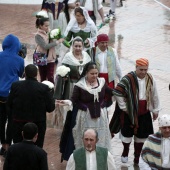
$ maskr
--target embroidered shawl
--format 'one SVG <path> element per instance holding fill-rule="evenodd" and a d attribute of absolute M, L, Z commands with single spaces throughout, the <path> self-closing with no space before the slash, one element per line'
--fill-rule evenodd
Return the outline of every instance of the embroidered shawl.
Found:
<path fill-rule="evenodd" d="M 162 133 L 158 132 L 154 134 L 149 136 L 145 142 L 143 146 L 143 148 L 141 154 L 142 159 L 152 168 L 156 168 L 158 170 L 162 170 L 162 166 L 161 153 L 161 134 Z"/>
<path fill-rule="evenodd" d="M 122 78 L 122 79 L 118 84 L 116 88 L 113 90 L 113 94 L 117 96 L 124 97 L 126 101 L 126 105 L 128 114 L 132 124 L 134 127 L 135 134 L 137 132 L 138 124 L 138 110 L 139 92 L 138 81 L 137 79 L 136 72 L 131 72 Z M 153 79 L 151 75 L 152 74 L 147 73 L 145 77 L 146 89 L 146 95 L 147 107 L 148 107 L 151 101 L 151 89 L 153 86 Z"/>
<path fill-rule="evenodd" d="M 99 93 L 100 93 L 102 89 L 105 84 L 105 79 L 103 78 L 98 78 L 99 86 L 96 88 L 91 88 L 87 86 L 86 82 L 84 77 L 78 81 L 75 85 L 81 88 L 82 89 L 83 89 L 87 91 L 91 94 L 94 95 L 94 102 L 97 100 L 99 103 Z"/>

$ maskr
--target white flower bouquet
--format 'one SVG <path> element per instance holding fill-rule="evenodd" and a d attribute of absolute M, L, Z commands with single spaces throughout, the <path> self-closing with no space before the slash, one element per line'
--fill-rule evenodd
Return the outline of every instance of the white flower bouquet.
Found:
<path fill-rule="evenodd" d="M 49 39 L 57 39 L 57 40 L 64 37 L 61 35 L 61 31 L 60 28 L 56 28 L 58 29 L 54 29 L 50 31 L 49 35 Z M 68 41 L 64 40 L 63 43 L 66 47 L 70 48 L 70 45 Z"/>
<path fill-rule="evenodd" d="M 62 77 L 67 77 L 68 73 L 70 72 L 70 68 L 63 65 L 62 65 L 58 67 L 56 71 L 56 74 Z"/>
<path fill-rule="evenodd" d="M 46 85 L 51 89 L 55 88 L 54 87 L 54 84 L 52 82 L 46 80 L 42 82 L 42 83 Z"/>
<path fill-rule="evenodd" d="M 58 29 L 55 29 L 51 30 L 49 35 L 50 37 L 50 39 L 60 39 L 61 37 L 61 31 L 58 27 Z"/>

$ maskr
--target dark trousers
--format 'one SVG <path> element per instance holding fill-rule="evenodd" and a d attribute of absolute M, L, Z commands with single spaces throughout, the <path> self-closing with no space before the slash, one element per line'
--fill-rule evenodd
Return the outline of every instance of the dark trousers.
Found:
<path fill-rule="evenodd" d="M 5 144 L 6 142 L 6 131 L 5 127 L 7 120 L 7 110 L 6 103 L 1 103 L 0 101 L 0 136 L 1 144 Z"/>
<path fill-rule="evenodd" d="M 41 80 L 41 82 L 45 80 L 47 80 L 53 83 L 54 83 L 54 69 L 55 63 L 53 62 L 51 63 L 46 64 L 48 65 L 42 66 L 37 66 L 39 67 L 39 71 Z"/>
<path fill-rule="evenodd" d="M 13 133 L 13 142 L 16 143 L 21 142 L 23 139 L 22 134 L 23 126 L 28 122 L 20 122 L 14 121 L 13 124 L 13 129 L 12 127 L 13 131 L 12 129 Z M 43 148 L 44 141 L 46 129 L 46 121 L 41 121 L 43 122 L 32 122 L 35 123 L 38 127 L 38 136 L 37 140 L 35 144 L 36 145 L 42 148 Z"/>
<path fill-rule="evenodd" d="M 147 113 L 138 117 L 138 122 L 139 128 L 137 130 L 137 134 L 134 135 L 138 138 L 146 138 L 151 134 L 153 134 L 153 127 L 152 120 L 150 112 Z M 124 113 L 123 118 L 124 121 L 123 126 L 121 129 L 121 134 L 125 137 L 132 137 L 134 134 L 134 129 L 129 118 L 128 114 Z"/>

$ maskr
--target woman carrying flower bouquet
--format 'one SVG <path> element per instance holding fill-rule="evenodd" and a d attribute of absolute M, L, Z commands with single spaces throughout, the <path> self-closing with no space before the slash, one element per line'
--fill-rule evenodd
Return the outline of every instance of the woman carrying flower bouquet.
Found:
<path fill-rule="evenodd" d="M 82 136 L 84 131 L 89 128 L 93 128 L 93 129 L 97 130 L 99 140 L 97 144 L 99 146 L 108 148 L 108 150 L 112 150 L 111 149 L 110 141 L 111 143 L 111 137 L 109 127 L 109 122 L 107 116 L 106 103 L 105 105 L 104 98 L 106 93 L 112 96 L 112 89 L 107 86 L 104 78 L 98 78 L 98 72 L 97 67 L 95 63 L 88 63 L 84 68 L 83 72 L 79 81 L 75 84 L 73 94 L 70 100 L 57 100 L 56 103 L 63 106 L 68 110 L 73 110 L 68 112 L 66 121 L 63 130 L 60 143 L 60 151 L 62 154 L 62 159 L 67 160 L 75 148 L 79 148 L 83 146 Z"/>
<path fill-rule="evenodd" d="M 73 40 L 71 39 L 77 36 L 80 36 L 83 40 L 84 43 L 85 41 L 85 48 L 84 50 L 86 51 L 94 47 L 94 44 L 97 38 L 97 28 L 92 20 L 89 16 L 88 11 L 83 7 L 78 7 L 74 9 L 74 15 L 72 15 L 70 22 L 69 22 L 65 32 L 64 35 L 67 38 L 64 38 L 68 41 Z"/>
<path fill-rule="evenodd" d="M 63 39 L 61 38 L 58 40 L 54 40 L 51 42 L 49 42 L 49 32 L 48 34 L 49 28 L 49 21 L 48 16 L 47 14 L 43 16 L 37 14 L 36 27 L 38 29 L 36 34 L 35 36 L 35 40 L 37 44 L 36 52 L 38 52 L 43 53 L 47 55 L 47 65 L 39 66 L 39 70 L 41 82 L 45 80 L 47 80 L 53 83 L 54 83 L 54 69 L 56 56 L 55 52 L 55 48 L 53 48 L 63 42 Z"/>
<path fill-rule="evenodd" d="M 91 58 L 88 54 L 87 52 L 83 51 L 84 45 L 83 46 L 83 41 L 81 37 L 75 37 L 72 42 L 72 51 L 68 52 L 64 57 L 62 61 L 62 65 L 64 65 L 69 68 L 70 68 L 70 71 L 64 76 L 63 77 L 63 72 L 65 72 L 65 70 L 60 71 L 60 73 L 57 69 L 57 82 L 54 94 L 54 98 L 60 100 L 66 99 L 70 99 L 73 91 L 73 87 L 75 83 L 79 80 L 80 76 L 82 73 L 84 67 L 87 63 L 91 62 Z M 55 114 L 53 118 L 53 124 L 57 124 L 63 122 L 60 120 L 56 120 L 60 117 L 59 114 L 60 113 L 56 113 L 61 110 L 60 106 L 59 108 L 55 108 L 57 112 L 53 113 Z M 64 109 L 61 114 L 62 114 L 65 115 L 63 119 L 65 120 L 66 113 L 64 114 Z M 58 67 L 58 68 L 59 69 L 61 66 Z"/>

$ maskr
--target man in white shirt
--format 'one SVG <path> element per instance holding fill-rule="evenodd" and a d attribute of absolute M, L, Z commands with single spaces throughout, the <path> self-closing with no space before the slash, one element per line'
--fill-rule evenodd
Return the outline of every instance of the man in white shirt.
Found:
<path fill-rule="evenodd" d="M 147 140 L 145 142 L 142 149 L 140 160 L 139 164 L 140 170 L 147 170 L 156 169 L 154 170 L 162 169 L 166 170 L 165 169 L 169 170 L 170 168 L 170 115 L 166 114 L 158 118 L 159 130 L 159 131 L 154 134 L 149 136 Z"/>
<path fill-rule="evenodd" d="M 107 34 L 100 34 L 97 36 L 97 40 L 96 44 L 97 46 L 95 50 L 94 60 L 96 63 L 97 67 L 99 71 L 99 77 L 103 77 L 110 88 L 114 88 L 115 86 L 115 80 L 117 75 L 119 82 L 122 77 L 122 72 L 118 57 L 116 50 L 110 46 L 108 46 L 109 40 L 109 38 Z M 109 107 L 112 103 L 112 99 L 106 93 L 105 99 L 106 105 Z"/>
<path fill-rule="evenodd" d="M 116 170 L 115 162 L 113 158 L 113 155 L 105 148 L 95 146 L 98 140 L 98 132 L 93 129 L 88 129 L 84 132 L 83 137 L 83 139 L 84 147 L 78 149 L 74 151 L 72 155 L 70 157 L 67 164 L 66 170 L 76 170 L 74 169 L 81 170 Z"/>
<path fill-rule="evenodd" d="M 104 15 L 102 3 L 102 0 L 68 0 L 68 4 L 69 8 L 74 9 L 76 7 L 81 6 L 86 7 L 84 8 L 88 11 L 89 15 L 96 25 L 97 12 L 98 13 L 99 13 L 103 23 L 104 23 Z"/>
<path fill-rule="evenodd" d="M 99 71 L 99 77 L 104 77 L 106 81 L 106 83 L 110 86 L 108 87 L 114 88 L 114 83 L 116 76 L 120 79 L 119 80 L 122 78 L 122 74 L 121 67 L 119 62 L 117 53 L 115 49 L 109 46 L 108 47 L 109 38 L 107 34 L 99 34 L 97 37 L 97 43 L 96 41 L 97 46 L 95 51 L 95 55 L 94 60 L 96 63 L 97 67 Z"/>
<path fill-rule="evenodd" d="M 110 126 L 111 133 L 115 133 L 114 132 L 116 128 L 116 123 L 121 125 L 120 128 L 120 138 L 124 147 L 124 149 L 120 160 L 124 163 L 128 162 L 128 158 L 129 148 L 133 135 L 134 137 L 134 164 L 138 165 L 139 161 L 139 157 L 142 149 L 143 144 L 148 136 L 153 133 L 153 129 L 152 120 L 150 112 L 152 112 L 153 120 L 157 120 L 159 109 L 160 111 L 160 106 L 158 94 L 155 81 L 152 75 L 148 71 L 149 63 L 146 58 L 141 58 L 136 61 L 136 71 L 133 71 L 124 76 L 113 91 L 114 94 L 119 106 L 120 114 L 116 116 L 120 117 L 119 121 L 116 117 L 114 122 L 114 115 L 111 121 Z"/>

